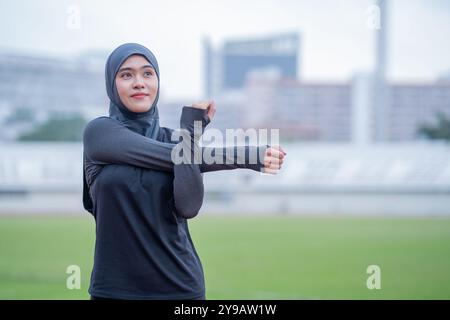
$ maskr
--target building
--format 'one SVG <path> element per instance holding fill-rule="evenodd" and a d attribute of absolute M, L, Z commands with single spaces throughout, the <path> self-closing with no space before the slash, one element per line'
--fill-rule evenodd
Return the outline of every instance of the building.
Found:
<path fill-rule="evenodd" d="M 350 124 L 351 114 L 351 86 L 346 83 L 322 83 L 304 82 L 283 78 L 273 81 L 255 79 L 248 82 L 245 91 L 245 97 L 246 113 L 244 126 L 275 128 L 280 128 L 280 136 L 283 140 L 324 141 L 349 141 L 351 137 L 351 128 Z"/>
<path fill-rule="evenodd" d="M 91 59 L 88 54 L 73 59 L 36 56 L 36 55 L 15 54 L 2 52 L 0 56 L 0 113 L 3 132 L 11 133 L 18 126 L 7 120 L 9 115 L 13 115 L 17 112 L 28 113 L 32 122 L 42 122 L 52 115 L 58 114 L 79 113 L 89 119 L 101 113 L 108 104 L 105 90 L 104 77 L 104 59 Z M 15 138 L 4 133 L 7 140 Z M 11 126 L 9 131 L 7 126 Z"/>
<path fill-rule="evenodd" d="M 282 77 L 298 78 L 300 63 L 298 54 L 300 47 L 300 36 L 295 33 L 283 34 L 265 37 L 234 40 L 228 40 L 218 49 L 214 49 L 208 39 L 203 41 L 205 65 L 205 92 L 206 96 L 215 96 L 222 92 L 232 90 L 238 90 L 242 88 L 246 80 L 248 73 L 254 70 L 268 69 L 277 70 Z"/>
<path fill-rule="evenodd" d="M 345 141 L 366 144 L 376 140 L 377 111 L 373 108 L 373 90 L 374 78 L 371 74 L 355 76 L 350 82 L 318 83 L 296 80 L 273 75 L 265 76 L 260 75 L 248 77 L 241 94 L 235 93 L 234 105 L 226 109 L 230 119 L 234 119 L 232 123 L 224 122 L 223 126 L 250 128 L 279 128 L 282 140 L 303 141 L 344 142 Z M 437 81 L 425 83 L 388 83 L 385 90 L 387 98 L 387 141 L 411 141 L 424 139 L 419 134 L 419 128 L 425 124 L 432 125 L 436 124 L 438 112 L 450 117 L 450 82 Z"/>
<path fill-rule="evenodd" d="M 422 138 L 418 134 L 419 127 L 424 124 L 433 125 L 437 124 L 437 114 L 442 113 L 450 118 L 450 82 L 436 82 L 432 83 L 396 83 L 392 84 L 388 87 L 389 101 L 389 135 L 388 137 L 389 141 L 410 141 Z"/>

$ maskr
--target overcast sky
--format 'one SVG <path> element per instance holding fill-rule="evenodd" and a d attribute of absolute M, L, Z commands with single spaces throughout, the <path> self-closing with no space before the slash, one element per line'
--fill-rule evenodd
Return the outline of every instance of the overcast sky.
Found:
<path fill-rule="evenodd" d="M 301 77 L 306 80 L 347 81 L 355 72 L 368 71 L 373 67 L 373 50 L 375 31 L 367 27 L 368 7 L 375 2 L 368 0 L 208 0 L 159 0 L 114 1 L 110 0 L 20 0 L 16 1 L 0 0 L 0 48 L 10 50 L 57 55 L 70 55 L 86 49 L 101 49 L 109 52 L 118 45 L 125 42 L 137 42 L 147 46 L 155 53 L 160 64 L 162 92 L 171 97 L 199 97 L 203 89 L 202 37 L 209 36 L 216 46 L 225 40 L 267 35 L 295 31 L 301 34 Z M 450 0 L 390 0 L 389 5 L 388 77 L 395 80 L 428 81 L 450 71 Z M 80 10 L 80 29 L 68 28 L 67 24 L 75 26 L 73 11 L 68 12 L 73 4 Z"/>

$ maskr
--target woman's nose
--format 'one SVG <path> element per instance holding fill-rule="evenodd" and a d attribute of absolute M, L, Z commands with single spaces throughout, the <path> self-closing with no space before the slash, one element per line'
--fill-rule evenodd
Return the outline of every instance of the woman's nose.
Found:
<path fill-rule="evenodd" d="M 142 77 L 138 76 L 136 76 L 134 81 L 133 84 L 133 88 L 143 88 L 144 86 L 144 82 Z"/>

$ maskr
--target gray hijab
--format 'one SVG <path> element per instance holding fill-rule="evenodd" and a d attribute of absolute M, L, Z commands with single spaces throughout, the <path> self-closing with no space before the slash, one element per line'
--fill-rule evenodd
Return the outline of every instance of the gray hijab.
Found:
<path fill-rule="evenodd" d="M 106 90 L 110 100 L 109 113 L 110 118 L 116 119 L 129 129 L 142 135 L 155 139 L 159 131 L 159 117 L 157 105 L 159 96 L 160 73 L 157 60 L 151 51 L 142 45 L 134 43 L 126 43 L 116 48 L 109 56 L 106 63 L 105 70 Z M 115 83 L 115 78 L 120 67 L 124 62 L 128 58 L 133 55 L 140 55 L 147 59 L 156 72 L 158 79 L 158 91 L 152 106 L 148 111 L 140 113 L 136 113 L 129 110 L 125 107 L 120 99 Z"/>

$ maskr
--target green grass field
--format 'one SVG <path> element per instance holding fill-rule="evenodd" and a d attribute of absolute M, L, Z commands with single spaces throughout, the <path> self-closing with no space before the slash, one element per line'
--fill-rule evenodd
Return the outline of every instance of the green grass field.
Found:
<path fill-rule="evenodd" d="M 276 216 L 200 216 L 190 222 L 191 233 L 205 270 L 207 299 L 450 299 L 450 218 L 312 217 Z M 89 299 L 87 291 L 92 264 L 95 226 L 93 220 L 86 212 L 77 217 L 0 217 L 0 299 Z M 75 264 L 81 267 L 82 284 L 80 290 L 70 290 L 66 288 L 66 266 Z M 366 286 L 366 268 L 370 265 L 378 265 L 381 269 L 381 289 L 369 290 Z"/>

